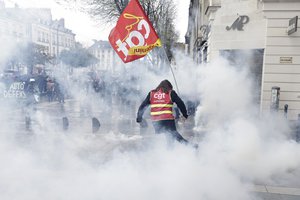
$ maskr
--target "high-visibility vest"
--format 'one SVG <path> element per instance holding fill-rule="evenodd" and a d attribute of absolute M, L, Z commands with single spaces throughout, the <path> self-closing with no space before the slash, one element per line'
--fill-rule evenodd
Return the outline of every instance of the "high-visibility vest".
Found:
<path fill-rule="evenodd" d="M 167 92 L 169 93 L 165 93 L 161 90 L 157 90 L 159 91 L 152 90 L 150 94 L 150 105 L 151 109 L 150 110 L 151 118 L 153 121 L 168 120 L 172 120 L 174 119 L 172 106 L 173 108 L 173 103 L 171 99 L 171 91 Z"/>

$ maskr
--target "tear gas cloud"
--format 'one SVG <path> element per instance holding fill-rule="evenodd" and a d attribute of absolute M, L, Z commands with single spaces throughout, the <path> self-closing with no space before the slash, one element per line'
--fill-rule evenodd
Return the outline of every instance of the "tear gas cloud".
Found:
<path fill-rule="evenodd" d="M 201 98 L 196 120 L 199 125 L 196 129 L 208 128 L 201 142 L 198 154 L 188 147 L 176 143 L 172 148 L 168 148 L 164 137 L 155 138 L 151 144 L 142 140 L 140 135 L 125 135 L 119 132 L 107 131 L 97 135 L 86 134 L 85 130 L 74 130 L 66 135 L 51 123 L 52 119 L 44 114 L 36 114 L 37 120 L 43 123 L 43 129 L 37 128 L 32 135 L 21 135 L 25 132 L 4 125 L 1 128 L 1 144 L 0 157 L 2 165 L 1 175 L 2 189 L 2 199 L 52 199 L 68 197 L 74 199 L 118 199 L 122 198 L 131 199 L 222 199 L 226 196 L 232 199 L 254 199 L 245 186 L 257 182 L 267 182 L 272 183 L 274 177 L 280 180 L 299 167 L 299 145 L 289 139 L 287 126 L 280 117 L 271 119 L 258 118 L 257 112 L 253 112 L 255 106 L 251 102 L 251 81 L 246 72 L 237 70 L 229 65 L 223 60 L 204 66 L 197 66 L 187 59 L 180 59 L 175 74 L 182 95 L 188 98 L 190 93 L 192 98 Z M 81 105 L 99 109 L 101 113 L 105 107 L 111 108 L 108 102 L 95 94 L 87 94 L 83 92 L 78 92 L 78 86 L 71 92 L 78 101 L 85 100 Z M 141 74 L 146 74 L 144 79 L 139 80 L 141 90 L 145 91 L 159 83 L 154 81 L 166 78 L 152 74 L 140 67 Z M 204 116 L 207 121 L 205 128 L 200 122 Z M 1 116 L 3 122 L 7 121 L 6 111 Z M 123 143 L 132 144 L 133 148 L 126 148 Z M 130 81 L 124 84 L 130 88 Z M 13 111 L 15 107 L 11 107 L 7 112 Z"/>
<path fill-rule="evenodd" d="M 197 151 L 189 147 L 177 143 L 170 145 L 164 136 L 155 136 L 152 132 L 139 134 L 139 128 L 135 122 L 135 116 L 138 106 L 149 91 L 157 86 L 162 79 L 169 79 L 177 91 L 170 69 L 163 75 L 148 69 L 145 61 L 137 61 L 125 67 L 119 66 L 127 72 L 121 71 L 121 76 L 99 75 L 105 83 L 105 93 L 94 92 L 87 76 L 68 77 L 68 67 L 62 66 L 54 72 L 54 76 L 73 100 L 63 105 L 56 106 L 57 110 L 46 109 L 52 103 L 40 105 L 30 111 L 34 125 L 30 132 L 25 131 L 24 112 L 19 103 L 7 104 L 8 99 L 2 99 L 0 119 L 2 121 L 0 129 L 0 160 L 2 164 L 0 172 L 1 199 L 7 200 L 14 199 L 63 199 L 67 198 L 76 200 L 87 199 L 172 199 L 176 200 L 187 199 L 211 199 L 220 200 L 226 198 L 234 200 L 260 199 L 248 189 L 254 184 L 284 184 L 288 178 L 293 178 L 296 183 L 295 174 L 299 174 L 300 158 L 300 146 L 291 139 L 288 123 L 283 117 L 274 115 L 262 116 L 258 114 L 258 107 L 253 102 L 253 80 L 246 69 L 242 70 L 229 65 L 225 59 L 220 58 L 216 62 L 205 65 L 196 65 L 182 54 L 176 54 L 176 65 L 173 70 L 178 84 L 179 94 L 185 100 L 196 100 L 200 102 L 196 112 L 194 132 L 196 136 L 189 139 L 200 144 Z M 88 120 L 92 117 L 98 117 L 102 125 L 98 134 L 91 134 Z M 60 124 L 62 115 L 70 118 L 70 130 L 63 131 Z M 126 95 L 121 97 L 119 91 L 125 91 Z M 5 60 L 3 52 L 0 60 Z"/>

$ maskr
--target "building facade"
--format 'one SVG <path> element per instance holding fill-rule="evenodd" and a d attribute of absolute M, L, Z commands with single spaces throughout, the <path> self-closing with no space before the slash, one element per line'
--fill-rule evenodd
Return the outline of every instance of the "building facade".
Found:
<path fill-rule="evenodd" d="M 53 56 L 57 56 L 60 52 L 64 50 L 68 50 L 75 46 L 75 34 L 69 29 L 65 27 L 64 19 L 57 20 L 53 20 L 52 17 L 51 10 L 49 9 L 36 8 L 32 9 L 23 9 L 16 6 L 13 8 L 6 8 L 3 1 L 0 1 L 0 39 L 7 42 L 14 43 L 24 43 L 31 42 L 43 46 L 46 54 Z"/>
<path fill-rule="evenodd" d="M 91 66 L 93 71 L 104 71 L 109 73 L 113 75 L 120 75 L 124 69 L 124 65 L 121 60 L 115 52 L 108 41 L 101 41 L 103 40 L 97 41 L 95 40 L 93 45 L 88 48 L 88 51 L 98 59 L 99 61 L 98 63 Z"/>
<path fill-rule="evenodd" d="M 276 0 L 197 0 L 191 0 L 189 27 L 187 34 L 187 43 L 189 47 L 188 55 L 192 56 L 197 63 L 210 62 L 220 56 L 226 57 L 232 65 L 240 67 L 247 67 L 255 78 L 256 90 L 256 99 L 260 106 L 262 112 L 275 109 L 281 112 L 288 108 L 287 117 L 292 120 L 297 120 L 300 110 L 300 33 L 297 29 L 297 18 L 300 14 L 300 0 L 286 0 L 284 1 Z M 194 12 L 198 12 L 200 16 L 196 18 Z"/>

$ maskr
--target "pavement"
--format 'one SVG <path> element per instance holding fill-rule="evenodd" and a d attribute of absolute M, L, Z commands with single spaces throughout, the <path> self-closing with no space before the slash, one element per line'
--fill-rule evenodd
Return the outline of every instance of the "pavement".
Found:
<path fill-rule="evenodd" d="M 89 126 L 91 127 L 86 129 L 86 133 L 92 133 L 91 117 L 95 117 L 98 118 L 101 124 L 101 132 L 108 132 L 109 130 L 116 131 L 121 131 L 117 128 L 126 128 L 132 132 L 133 129 L 136 134 L 140 134 L 140 127 L 136 125 L 135 121 L 135 117 L 131 120 L 126 119 L 122 117 L 123 115 L 118 112 L 118 109 L 114 110 L 113 109 L 109 110 L 109 113 L 114 113 L 118 115 L 119 119 L 116 127 L 116 123 L 115 115 L 110 115 L 106 112 L 101 111 L 101 109 L 97 109 L 90 113 L 90 108 L 81 108 L 78 102 L 71 99 L 67 99 L 64 104 L 56 102 L 44 102 L 40 103 L 35 107 L 39 110 L 45 110 L 49 115 L 54 116 L 59 120 L 63 117 L 67 116 L 70 122 L 70 127 L 71 131 L 78 129 L 83 127 L 81 126 Z M 259 199 L 266 200 L 300 200 L 300 182 L 296 177 L 292 177 L 291 181 L 287 180 L 285 185 L 272 185 L 267 183 L 263 183 L 254 185 L 249 185 L 249 191 L 254 193 Z M 191 132 L 188 132 L 187 135 L 191 135 Z M 124 134 L 128 134 L 125 129 Z M 113 121 L 115 123 L 110 123 Z"/>
<path fill-rule="evenodd" d="M 300 198 L 300 188 L 290 187 L 271 186 L 269 185 L 256 185 L 249 187 L 249 189 L 251 192 L 255 192 L 256 195 L 261 198 L 265 200 L 299 200 Z"/>

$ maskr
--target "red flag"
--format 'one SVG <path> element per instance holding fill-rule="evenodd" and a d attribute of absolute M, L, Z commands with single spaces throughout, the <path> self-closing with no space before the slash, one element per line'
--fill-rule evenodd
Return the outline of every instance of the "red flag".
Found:
<path fill-rule="evenodd" d="M 162 46 L 159 38 L 148 18 L 138 1 L 139 0 L 131 0 L 120 16 L 115 27 L 111 31 L 109 37 L 109 41 L 112 46 L 119 56 L 125 63 L 130 62 L 143 57 L 154 48 L 157 46 Z"/>

